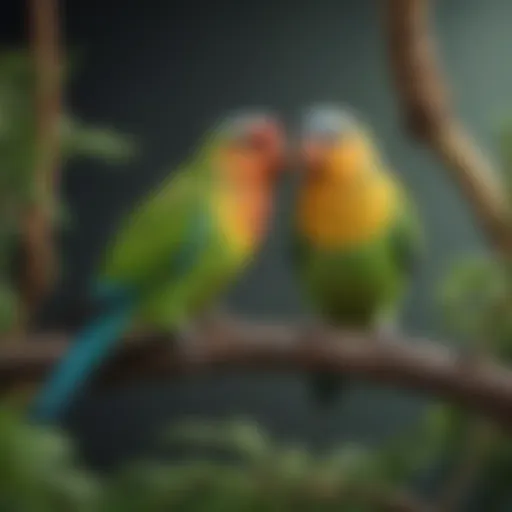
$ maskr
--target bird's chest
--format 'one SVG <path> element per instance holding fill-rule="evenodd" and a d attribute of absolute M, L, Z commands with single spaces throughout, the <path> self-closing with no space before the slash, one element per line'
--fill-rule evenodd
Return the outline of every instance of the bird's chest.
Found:
<path fill-rule="evenodd" d="M 391 187 L 384 183 L 378 183 L 367 185 L 361 185 L 357 183 L 347 184 L 325 180 L 304 187 L 299 199 L 297 224 L 300 235 L 317 247 L 328 249 L 336 249 L 349 248 L 362 244 L 376 237 L 386 229 L 394 212 L 393 192 Z"/>
<path fill-rule="evenodd" d="M 239 190 L 227 192 L 218 195 L 212 203 L 212 214 L 214 219 L 215 239 L 218 245 L 217 250 L 227 259 L 233 263 L 243 263 L 250 259 L 262 241 L 267 228 L 270 206 L 266 195 L 254 189 L 250 194 Z"/>
<path fill-rule="evenodd" d="M 381 303 L 386 302 L 394 292 L 394 270 L 388 237 L 395 213 L 392 191 L 381 183 L 366 188 L 342 187 L 335 183 L 324 183 L 320 182 L 303 190 L 299 202 L 299 209 L 296 230 L 297 248 L 296 261 L 302 283 L 321 311 L 333 318 L 346 320 L 367 319 Z"/>
<path fill-rule="evenodd" d="M 335 251 L 319 250 L 310 245 L 303 251 L 300 266 L 301 281 L 311 299 L 315 302 L 320 311 L 333 320 L 340 321 L 354 321 L 364 323 L 384 304 L 390 301 L 395 295 L 397 284 L 396 273 L 385 234 L 371 242 L 351 249 Z"/>

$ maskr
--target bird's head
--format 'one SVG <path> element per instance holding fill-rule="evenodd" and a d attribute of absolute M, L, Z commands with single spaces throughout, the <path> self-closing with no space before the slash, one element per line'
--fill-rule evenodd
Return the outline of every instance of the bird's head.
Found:
<path fill-rule="evenodd" d="M 305 112 L 302 122 L 300 138 L 300 149 L 299 153 L 302 166 L 308 175 L 315 177 L 327 174 L 341 180 L 350 180 L 358 176 L 367 169 L 372 157 L 371 145 L 365 128 L 360 120 L 352 113 L 346 109 L 334 106 L 314 106 Z"/>
<path fill-rule="evenodd" d="M 273 181 L 281 174 L 286 162 L 285 134 L 280 122 L 276 116 L 261 112 L 245 112 L 232 115 L 219 125 L 217 136 L 217 156 L 222 164 L 218 167 L 234 176 L 237 181 L 241 179 L 250 181 L 254 180 Z"/>

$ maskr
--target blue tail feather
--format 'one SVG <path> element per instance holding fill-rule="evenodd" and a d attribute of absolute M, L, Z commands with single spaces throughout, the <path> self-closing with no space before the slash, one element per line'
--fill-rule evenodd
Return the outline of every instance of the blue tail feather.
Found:
<path fill-rule="evenodd" d="M 37 422 L 51 422 L 57 420 L 73 397 L 79 392 L 89 376 L 108 355 L 126 328 L 132 316 L 132 307 L 127 303 L 115 310 L 108 312 L 83 329 L 78 335 L 72 344 L 68 352 L 52 371 L 51 375 L 36 398 L 30 411 L 30 418 Z"/>

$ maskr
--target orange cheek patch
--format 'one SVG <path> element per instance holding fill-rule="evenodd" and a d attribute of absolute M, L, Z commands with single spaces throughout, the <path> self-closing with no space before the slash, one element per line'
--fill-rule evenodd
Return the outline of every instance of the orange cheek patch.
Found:
<path fill-rule="evenodd" d="M 261 184 L 252 186 L 248 183 L 244 185 L 240 184 L 224 189 L 216 198 L 216 205 L 218 217 L 222 227 L 234 249 L 240 254 L 248 254 L 261 239 L 267 228 L 271 206 L 271 191 Z"/>
<path fill-rule="evenodd" d="M 233 150 L 226 150 L 220 154 L 219 158 L 221 167 L 224 171 L 226 173 L 232 176 L 236 176 L 245 170 L 255 166 L 255 159 L 245 152 Z"/>
<path fill-rule="evenodd" d="M 357 172 L 364 164 L 367 159 L 369 154 L 365 144 L 360 139 L 355 139 L 346 142 L 332 151 L 328 158 L 329 166 L 332 172 L 336 175 L 343 176 L 352 175 Z"/>
<path fill-rule="evenodd" d="M 229 148 L 219 154 L 219 162 L 224 184 L 220 190 L 218 208 L 223 224 L 240 250 L 249 250 L 261 237 L 265 232 L 268 221 L 268 216 L 270 211 L 271 185 L 265 166 L 265 160 L 263 156 L 254 152 Z"/>

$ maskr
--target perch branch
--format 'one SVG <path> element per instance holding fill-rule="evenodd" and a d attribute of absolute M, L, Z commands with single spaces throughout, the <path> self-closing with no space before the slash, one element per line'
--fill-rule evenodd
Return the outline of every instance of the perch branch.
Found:
<path fill-rule="evenodd" d="M 52 284 L 55 267 L 55 259 L 53 243 L 51 201 L 53 201 L 59 162 L 59 126 L 61 110 L 61 61 L 60 56 L 57 0 L 28 0 L 30 35 L 35 75 L 36 155 L 33 172 L 35 198 L 24 213 L 22 221 L 23 238 L 22 243 L 23 268 L 22 272 L 21 293 L 23 304 L 23 321 L 29 321 Z"/>
<path fill-rule="evenodd" d="M 471 205 L 478 223 L 494 248 L 502 254 L 508 255 L 512 254 L 512 231 L 509 224 L 506 200 L 496 172 L 491 162 L 483 153 L 451 109 L 448 89 L 444 81 L 435 53 L 435 44 L 429 30 L 429 0 L 386 0 L 384 9 L 385 17 L 384 22 L 393 79 L 409 133 L 428 147 L 443 161 Z"/>
<path fill-rule="evenodd" d="M 460 360 L 460 356 L 448 348 L 428 341 L 396 338 L 393 342 L 383 344 L 363 334 L 327 332 L 310 343 L 303 343 L 304 336 L 299 327 L 272 325 L 237 323 L 228 329 L 213 330 L 195 340 L 194 348 L 184 352 L 169 340 L 163 341 L 160 336 L 131 336 L 97 378 L 96 384 L 105 385 L 141 379 L 153 379 L 209 370 L 241 369 L 246 370 L 334 371 L 352 374 L 368 380 L 436 395 L 486 415 L 508 429 L 512 429 L 512 371 L 490 361 L 483 361 L 470 371 Z M 13 343 L 5 342 L 0 344 L 0 387 L 5 390 L 24 382 L 35 382 L 41 379 L 67 348 L 66 339 L 53 337 L 48 339 L 34 339 Z"/>

